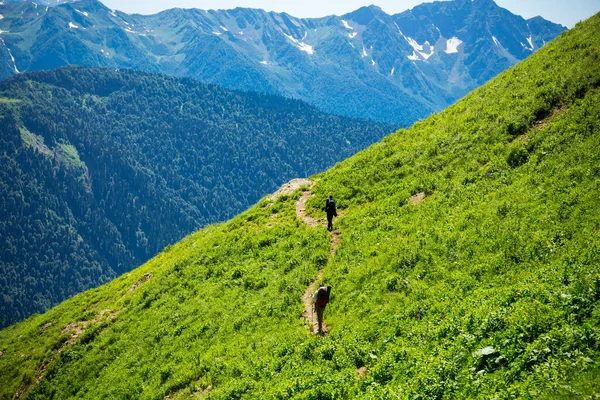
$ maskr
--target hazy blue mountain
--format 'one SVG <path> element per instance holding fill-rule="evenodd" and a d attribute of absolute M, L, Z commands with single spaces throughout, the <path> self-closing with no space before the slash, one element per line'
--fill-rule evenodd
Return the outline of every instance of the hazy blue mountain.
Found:
<path fill-rule="evenodd" d="M 214 11 L 172 9 L 151 16 L 131 15 L 111 10 L 96 1 L 87 0 L 51 8 L 41 8 L 32 3 L 1 5 L 0 79 L 21 71 L 49 69 L 68 64 L 121 68 L 125 67 L 191 77 L 229 88 L 265 92 L 303 99 L 328 112 L 403 124 L 408 124 L 452 103 L 469 91 L 526 57 L 562 32 L 565 28 L 538 17 L 526 20 L 498 6 L 491 0 L 459 0 L 424 4 L 397 15 L 388 15 L 376 6 L 364 7 L 346 15 L 312 19 L 301 19 L 285 14 L 242 8 Z"/>
<path fill-rule="evenodd" d="M 25 2 L 25 1 L 39 5 L 53 7 L 62 4 L 72 3 L 77 0 L 0 0 L 0 4 L 16 4 Z"/>

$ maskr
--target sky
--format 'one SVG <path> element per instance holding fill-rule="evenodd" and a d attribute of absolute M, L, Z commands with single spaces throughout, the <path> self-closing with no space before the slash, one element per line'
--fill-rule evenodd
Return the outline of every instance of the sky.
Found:
<path fill-rule="evenodd" d="M 389 14 L 397 14 L 429 0 L 274 0 L 100 0 L 108 7 L 129 13 L 152 14 L 170 8 L 229 9 L 239 7 L 261 8 L 270 11 L 285 12 L 297 17 L 321 17 L 334 14 L 341 15 L 355 10 L 363 6 L 374 4 L 380 7 Z M 600 11 L 600 0 L 496 0 L 497 4 L 525 18 L 529 18 L 539 15 L 553 22 L 559 23 L 570 28 L 574 26 L 576 22 L 586 19 Z"/>

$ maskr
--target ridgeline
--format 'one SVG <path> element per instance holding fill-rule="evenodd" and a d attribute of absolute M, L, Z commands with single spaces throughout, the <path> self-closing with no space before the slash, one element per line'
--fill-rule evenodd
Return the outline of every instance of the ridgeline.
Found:
<path fill-rule="evenodd" d="M 210 226 L 182 240 L 131 273 L 0 332 L 1 398 L 121 398 L 293 399 L 384 398 L 592 398 L 600 393 L 600 203 L 600 54 L 600 15 L 594 16 L 446 110 L 393 135 L 315 178 L 306 213 L 320 219 L 325 196 L 333 192 L 342 216 L 336 224 L 342 239 L 329 264 L 330 238 L 324 227 L 306 225 L 295 216 L 295 204 L 303 190 L 271 200 L 267 198 L 226 223 Z M 325 337 L 315 336 L 304 324 L 302 294 L 325 264 L 323 279 L 334 288 L 325 316 L 329 331 Z"/>

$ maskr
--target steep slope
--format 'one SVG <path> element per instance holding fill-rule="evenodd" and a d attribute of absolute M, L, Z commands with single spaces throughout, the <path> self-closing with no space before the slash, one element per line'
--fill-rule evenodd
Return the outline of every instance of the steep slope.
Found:
<path fill-rule="evenodd" d="M 271 200 L 267 198 L 231 221 L 199 231 L 131 273 L 97 289 L 77 296 L 48 312 L 0 332 L 2 395 L 33 398 L 263 398 L 331 399 L 336 398 L 592 398 L 600 393 L 600 277 L 599 198 L 600 154 L 597 149 L 600 132 L 600 15 L 594 16 L 445 111 L 395 134 L 315 178 L 314 197 L 308 201 L 308 212 L 319 219 L 325 194 L 335 193 L 341 213 L 337 226 L 341 240 L 334 257 L 328 259 L 329 237 L 324 228 L 308 226 L 295 217 L 294 204 L 301 192 Z M 323 266 L 325 280 L 333 286 L 333 298 L 326 312 L 329 336 L 311 336 L 301 318 L 302 294 Z"/>
<path fill-rule="evenodd" d="M 140 265 L 168 245 L 207 224 L 231 218 L 292 177 L 314 174 L 355 153 L 392 131 L 390 126 L 324 114 L 306 103 L 274 96 L 235 92 L 185 79 L 178 79 L 141 72 L 66 67 L 55 71 L 22 74 L 0 84 L 0 235 L 3 244 L 0 250 L 0 321 L 2 327 L 48 308 L 77 293 L 105 282 Z"/>
<path fill-rule="evenodd" d="M 346 15 L 312 19 L 300 19 L 289 15 L 242 8 L 213 11 L 171 9 L 152 16 L 130 15 L 108 9 L 99 2 L 88 0 L 43 10 L 30 3 L 0 6 L 0 31 L 5 44 L 0 46 L 0 78 L 22 71 L 49 69 L 68 64 L 139 69 L 195 78 L 229 88 L 274 93 L 305 100 L 328 112 L 407 125 L 445 107 L 507 68 L 530 55 L 563 31 L 565 27 L 537 18 L 526 20 L 499 7 L 491 0 L 460 0 L 425 4 L 400 14 L 390 16 L 377 7 L 364 7 Z"/>

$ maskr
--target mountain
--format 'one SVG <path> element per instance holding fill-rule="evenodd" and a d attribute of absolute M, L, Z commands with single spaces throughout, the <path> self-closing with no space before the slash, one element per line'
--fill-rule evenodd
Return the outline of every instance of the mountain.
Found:
<path fill-rule="evenodd" d="M 263 94 L 234 92 L 188 79 L 178 79 L 136 71 L 64 67 L 53 71 L 21 74 L 0 83 L 0 235 L 2 242 L 0 255 L 0 326 L 5 326 L 37 312 L 41 312 L 77 293 L 105 282 L 140 265 L 168 245 L 205 225 L 230 218 L 248 207 L 292 177 L 314 174 L 355 153 L 392 131 L 387 125 L 325 114 L 304 102 Z"/>
<path fill-rule="evenodd" d="M 31 3 L 0 6 L 2 39 L 0 46 L 0 79 L 21 71 L 46 70 L 69 64 L 137 69 L 190 77 L 229 88 L 270 93 L 302 99 L 330 113 L 373 119 L 406 126 L 444 108 L 502 71 L 528 56 L 566 29 L 538 17 L 526 20 L 503 9 L 490 0 L 462 0 L 428 3 L 396 15 L 388 15 L 375 6 L 364 7 L 346 15 L 304 20 L 284 14 L 242 8 L 214 11 L 172 9 L 152 16 L 131 15 L 108 9 L 99 2 L 88 0 L 46 9 Z"/>
<path fill-rule="evenodd" d="M 0 332 L 0 397 L 5 398 L 158 398 L 257 399 L 410 398 L 595 398 L 600 392 L 600 241 L 597 234 L 600 223 L 600 154 L 597 149 L 600 132 L 600 14 L 568 31 L 523 62 L 473 92 L 444 111 L 396 133 L 312 179 L 316 183 L 275 199 L 266 196 L 255 206 L 226 223 L 210 226 L 188 237 L 130 273 Z M 303 295 L 320 270 L 333 292 L 324 316 L 330 332 L 324 336 L 311 335 L 302 316 Z M 304 214 L 320 220 L 326 195 L 333 193 L 339 209 L 333 236 Z"/>
<path fill-rule="evenodd" d="M 0 3 L 3 4 L 17 4 L 25 2 L 30 2 L 37 5 L 52 7 L 62 4 L 65 4 L 74 2 L 77 0 L 2 0 Z"/>

